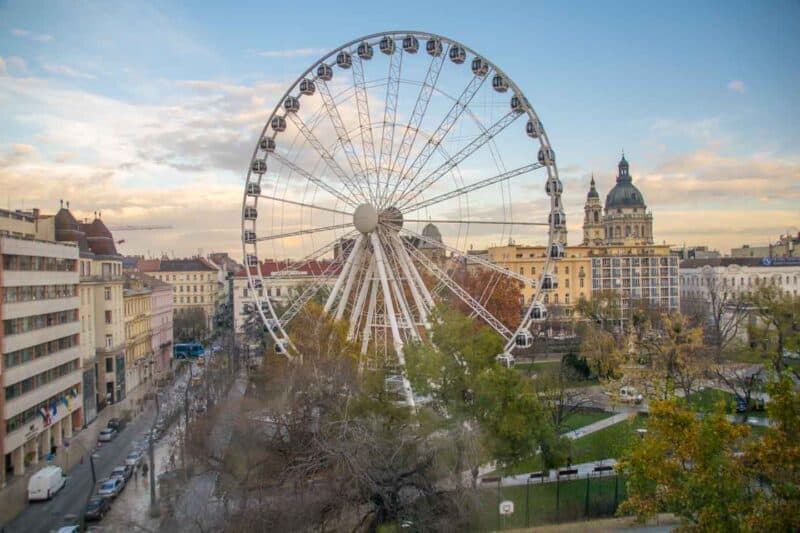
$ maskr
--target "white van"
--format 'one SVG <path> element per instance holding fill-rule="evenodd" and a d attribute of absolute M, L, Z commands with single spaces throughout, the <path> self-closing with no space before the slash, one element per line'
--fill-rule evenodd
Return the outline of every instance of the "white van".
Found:
<path fill-rule="evenodd" d="M 28 501 L 43 500 L 48 500 L 58 492 L 65 485 L 66 477 L 61 467 L 57 466 L 47 466 L 34 474 L 29 480 L 28 487 Z"/>
<path fill-rule="evenodd" d="M 643 399 L 643 395 L 639 393 L 635 387 L 629 386 L 624 386 L 620 388 L 619 396 L 621 401 L 626 402 L 632 402 L 638 404 L 642 403 Z"/>

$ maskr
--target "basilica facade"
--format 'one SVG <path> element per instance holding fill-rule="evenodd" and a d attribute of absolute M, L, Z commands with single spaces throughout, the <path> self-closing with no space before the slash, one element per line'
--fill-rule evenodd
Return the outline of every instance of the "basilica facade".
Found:
<path fill-rule="evenodd" d="M 653 245 L 653 218 L 646 206 L 643 195 L 633 183 L 629 170 L 629 164 L 623 155 L 618 165 L 618 172 L 616 183 L 606 196 L 605 207 L 601 203 L 593 176 L 584 208 L 583 246 L 630 245 Z"/>

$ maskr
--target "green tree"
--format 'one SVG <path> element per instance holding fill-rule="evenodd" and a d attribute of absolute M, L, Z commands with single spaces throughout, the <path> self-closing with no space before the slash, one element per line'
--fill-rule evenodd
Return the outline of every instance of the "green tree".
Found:
<path fill-rule="evenodd" d="M 773 283 L 768 285 L 764 284 L 752 294 L 749 301 L 751 314 L 757 319 L 750 329 L 751 338 L 768 339 L 770 343 L 769 353 L 774 367 L 778 372 L 782 372 L 785 367 L 783 358 L 786 351 L 797 351 L 800 347 L 800 297 L 790 295 Z"/>
<path fill-rule="evenodd" d="M 581 354 L 586 360 L 592 372 L 601 379 L 613 379 L 618 373 L 620 365 L 625 362 L 625 355 L 612 334 L 606 330 L 590 323 L 583 326 L 581 336 Z"/>

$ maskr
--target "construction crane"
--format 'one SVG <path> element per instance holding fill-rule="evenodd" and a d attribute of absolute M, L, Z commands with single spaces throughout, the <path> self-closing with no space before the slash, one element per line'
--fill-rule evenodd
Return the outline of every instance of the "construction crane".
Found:
<path fill-rule="evenodd" d="M 124 225 L 120 226 L 113 226 L 108 229 L 111 231 L 132 231 L 149 230 L 172 229 L 172 225 Z M 117 244 L 121 244 L 125 242 L 125 238 L 120 240 L 116 241 Z"/>
<path fill-rule="evenodd" d="M 149 230 L 172 229 L 173 226 L 169 225 L 123 225 L 121 226 L 113 226 L 108 229 L 111 231 L 130 231 Z"/>

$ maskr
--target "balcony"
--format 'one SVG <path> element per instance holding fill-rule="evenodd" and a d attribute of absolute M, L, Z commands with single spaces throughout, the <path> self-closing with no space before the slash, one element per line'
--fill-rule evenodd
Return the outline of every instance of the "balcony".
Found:
<path fill-rule="evenodd" d="M 73 297 L 67 297 L 4 303 L 2 306 L 2 315 L 3 319 L 11 319 L 76 309 L 80 308 L 80 298 L 77 296 Z"/>
<path fill-rule="evenodd" d="M 4 369 L 4 381 L 5 385 L 13 384 L 43 372 L 49 369 L 66 363 L 72 360 L 80 358 L 80 346 L 74 346 L 69 348 L 47 355 L 19 365 Z"/>
<path fill-rule="evenodd" d="M 4 336 L 4 340 L 3 351 L 6 353 L 16 351 L 28 347 L 80 333 L 80 320 L 67 323 L 16 334 Z"/>

